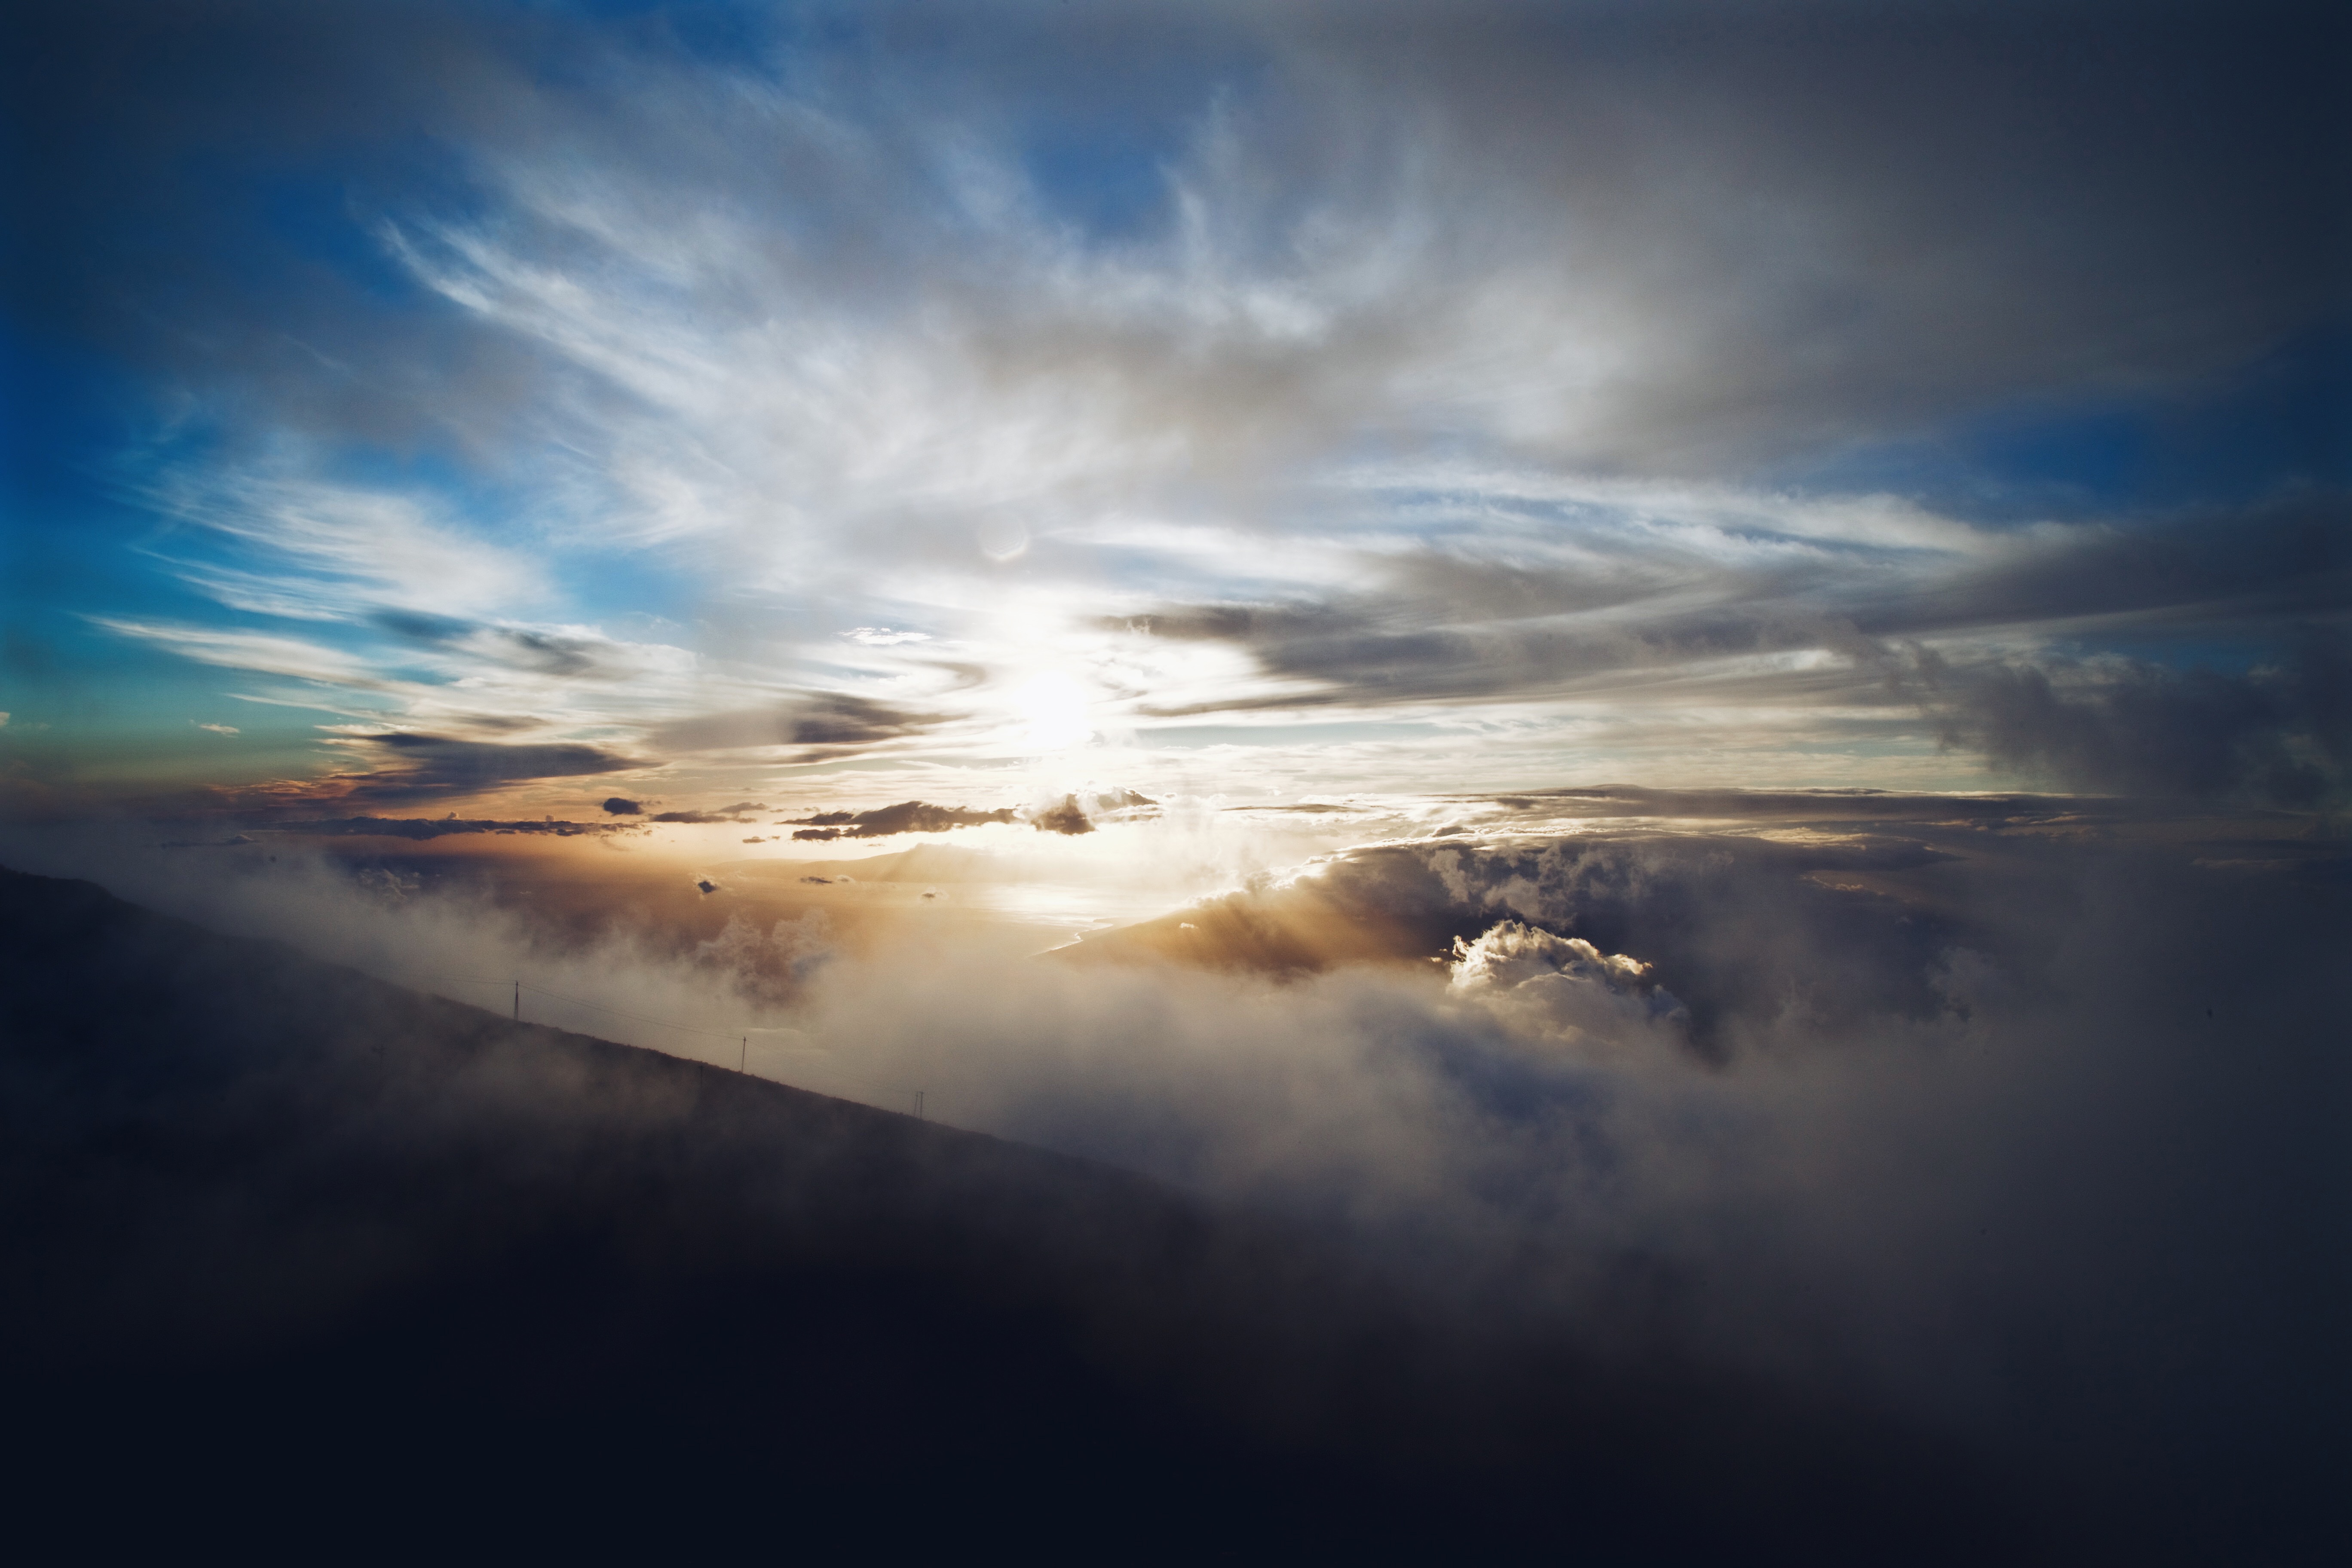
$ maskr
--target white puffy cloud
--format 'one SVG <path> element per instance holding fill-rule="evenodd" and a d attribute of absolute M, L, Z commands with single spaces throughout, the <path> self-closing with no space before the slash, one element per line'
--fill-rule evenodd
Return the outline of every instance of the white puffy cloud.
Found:
<path fill-rule="evenodd" d="M 1585 939 L 1562 936 L 1517 921 L 1499 921 L 1474 940 L 1456 938 L 1450 988 L 1457 994 L 1474 998 L 1521 1026 L 1532 1026 L 1572 1043 L 1591 1039 L 1605 1045 L 1661 1025 L 1670 1029 L 1687 1023 L 1687 1011 L 1677 998 L 1655 984 L 1651 966 L 1623 954 L 1604 954 Z"/>

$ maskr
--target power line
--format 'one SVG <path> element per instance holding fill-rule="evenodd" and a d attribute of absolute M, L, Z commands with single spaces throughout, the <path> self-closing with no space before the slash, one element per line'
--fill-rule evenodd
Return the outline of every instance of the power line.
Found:
<path fill-rule="evenodd" d="M 717 1038 L 732 1037 L 738 1031 L 732 1029 L 716 1030 L 644 1015 L 559 992 L 542 986 L 495 977 L 394 971 L 411 979 L 513 985 L 518 1018 L 520 994 L 525 991 L 632 1021 Z"/>
<path fill-rule="evenodd" d="M 748 1031 L 714 1030 L 647 1016 L 504 977 L 404 971 L 390 972 L 413 980 L 509 985 L 512 986 L 514 1020 L 519 1023 L 520 997 L 525 990 L 554 1000 L 630 1021 L 709 1038 L 740 1037 L 739 1071 L 748 1076 Z M 926 1089 L 877 1079 L 838 1068 L 829 1062 L 818 1067 L 815 1077 L 910 1100 L 917 1119 L 926 1119 Z"/>

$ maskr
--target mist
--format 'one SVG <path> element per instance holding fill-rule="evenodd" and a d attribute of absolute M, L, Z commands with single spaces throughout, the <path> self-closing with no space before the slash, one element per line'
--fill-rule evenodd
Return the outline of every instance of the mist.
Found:
<path fill-rule="evenodd" d="M 2340 839 L 2311 818 L 2182 819 L 2105 802 L 1932 800 L 1843 823 L 1630 821 L 1580 832 L 1390 839 L 1278 869 L 1158 921 L 1008 963 L 1002 936 L 941 921 L 928 940 L 847 943 L 819 911 L 768 923 L 737 915 L 707 941 L 614 925 L 593 937 L 474 896 L 412 891 L 394 874 L 286 852 L 116 850 L 100 878 L 130 898 L 504 1013 L 520 977 L 522 1015 L 1132 1170 L 1334 1238 L 1442 1324 L 1441 1342 L 1555 1342 L 1631 1365 L 1658 1355 L 1876 1411 L 2037 1478 L 2130 1506 L 2244 1521 L 2220 1496 L 2294 1498 L 2343 1436 L 2345 1267 L 2347 1068 L 2338 1037 L 2347 878 Z M 1315 963 L 1265 933 L 1337 926 L 1358 933 Z M 10 862 L 38 870 L 39 846 L 17 841 Z"/>
<path fill-rule="evenodd" d="M 757 1520 L 756 1551 L 814 1543 L 778 1521 L 869 1507 L 959 1552 L 1057 1537 L 1069 1556 L 1922 1562 L 2352 1561 L 2339 1479 L 2352 1452 L 2345 963 L 2352 880 L 2351 13 L 2308 0 L 1399 3 L 415 0 L 401 6 L 32 0 L 0 12 L 0 1383 L 58 1478 L 247 1500 L 277 1458 L 271 1496 L 329 1495 L 358 1443 L 404 1499 L 504 1488 L 583 1535 L 634 1489 L 662 1556 L 673 1497 Z M 397 1508 L 343 1490 L 304 1553 Z"/>

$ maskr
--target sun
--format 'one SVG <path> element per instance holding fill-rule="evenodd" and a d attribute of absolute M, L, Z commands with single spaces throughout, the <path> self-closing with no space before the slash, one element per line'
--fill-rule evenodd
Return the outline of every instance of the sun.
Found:
<path fill-rule="evenodd" d="M 1085 744 L 1096 733 L 1091 720 L 1091 698 L 1086 687 L 1064 672 L 1048 670 L 1032 678 L 1013 691 L 1013 705 L 1024 721 L 1026 748 L 1033 753 L 1065 752 Z"/>

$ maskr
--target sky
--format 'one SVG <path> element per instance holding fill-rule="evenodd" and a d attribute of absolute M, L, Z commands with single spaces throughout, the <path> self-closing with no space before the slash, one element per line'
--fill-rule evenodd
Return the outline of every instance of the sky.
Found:
<path fill-rule="evenodd" d="M 9 26 L 1 784 L 13 815 L 597 816 L 604 798 L 685 812 L 755 800 L 803 814 L 910 801 L 1023 811 L 1085 791 L 1248 803 L 1576 784 L 2098 791 L 2307 808 L 2341 801 L 2347 776 L 2345 511 L 2352 449 L 2345 23 L 2333 7 L 2232 5 L 282 5 L 256 3 L 14 6 Z"/>
<path fill-rule="evenodd" d="M 1779 0 L 1528 4 L 84 4 L 9 6 L 1 37 L 0 860 L 452 999 L 1084 1157 L 1309 1227 L 1428 1299 L 1436 1346 L 1546 1342 L 1866 1406 L 2046 1487 L 2057 1562 L 2127 1515 L 2158 1556 L 2284 1562 L 2344 1452 L 2345 975 L 2352 747 L 2352 12 L 2326 5 Z M 1703 1510 L 1715 1477 L 1673 1475 L 1659 1492 Z"/>

